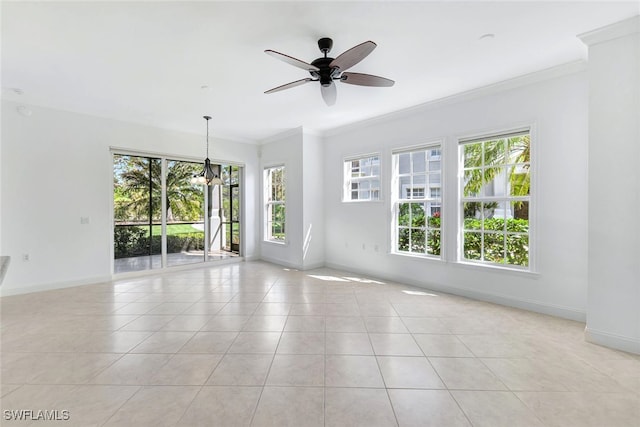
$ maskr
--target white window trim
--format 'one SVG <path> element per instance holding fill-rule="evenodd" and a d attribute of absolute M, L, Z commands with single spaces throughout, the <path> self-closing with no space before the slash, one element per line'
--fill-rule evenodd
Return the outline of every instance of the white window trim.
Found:
<path fill-rule="evenodd" d="M 475 269 L 502 271 L 535 276 L 539 275 L 537 262 L 538 258 L 537 217 L 538 217 L 537 204 L 538 173 L 537 156 L 537 127 L 535 122 L 514 124 L 514 126 L 484 131 L 455 138 L 456 143 L 454 148 L 457 152 L 457 156 L 453 156 L 457 164 L 456 186 L 457 192 L 455 203 L 455 208 L 458 213 L 458 219 L 456 223 L 456 238 L 455 257 L 451 260 L 462 267 Z M 529 253 L 528 266 L 522 267 L 516 265 L 502 264 L 484 261 L 467 260 L 463 256 L 464 213 L 462 208 L 463 198 L 463 184 L 462 179 L 464 172 L 464 153 L 461 146 L 470 143 L 505 136 L 528 133 L 530 137 L 530 168 L 531 174 L 529 204 Z"/>
<path fill-rule="evenodd" d="M 343 171 L 343 176 L 342 203 L 379 203 L 384 201 L 383 194 L 383 169 L 383 158 L 382 154 L 378 152 L 368 153 L 347 156 L 342 159 Z M 355 160 L 360 160 L 372 157 L 378 157 L 379 161 L 379 168 L 380 172 L 378 176 L 365 177 L 360 179 L 367 180 L 372 180 L 377 177 L 380 184 L 379 190 L 379 198 L 375 199 L 350 199 L 351 190 L 350 185 L 352 181 L 350 176 L 348 177 L 346 163 Z"/>
<path fill-rule="evenodd" d="M 403 147 L 392 150 L 391 155 L 391 199 L 390 210 L 391 214 L 390 241 L 390 254 L 405 257 L 442 262 L 446 262 L 447 245 L 446 238 L 446 225 L 448 221 L 444 219 L 447 211 L 445 203 L 446 185 L 446 162 L 447 156 L 445 152 L 445 140 L 443 139 L 428 141 L 427 143 Z M 398 204 L 404 200 L 420 200 L 424 202 L 434 199 L 430 198 L 422 199 L 400 199 L 398 192 L 399 183 L 398 162 L 394 160 L 398 154 L 424 150 L 427 151 L 437 147 L 440 151 L 440 190 L 441 196 L 435 199 L 440 200 L 440 216 L 441 220 L 440 231 L 440 254 L 438 255 L 399 251 L 397 248 L 398 243 L 397 236 L 397 222 Z"/>
<path fill-rule="evenodd" d="M 288 233 L 286 232 L 286 228 L 289 218 L 289 213 L 286 207 L 287 191 L 288 184 L 287 179 L 287 165 L 282 163 L 276 163 L 263 166 L 262 177 L 262 213 L 263 217 L 262 226 L 262 243 L 271 244 L 280 246 L 284 246 L 288 245 Z M 267 205 L 270 204 L 267 186 L 267 182 L 265 178 L 266 172 L 271 169 L 276 169 L 278 168 L 284 168 L 284 175 L 285 197 L 284 202 L 276 203 L 277 204 L 285 204 L 285 218 L 284 222 L 285 226 L 285 236 L 284 240 L 277 240 L 268 238 L 269 229 L 268 225 L 269 223 L 267 213 Z M 269 190 L 271 184 L 269 182 Z"/>

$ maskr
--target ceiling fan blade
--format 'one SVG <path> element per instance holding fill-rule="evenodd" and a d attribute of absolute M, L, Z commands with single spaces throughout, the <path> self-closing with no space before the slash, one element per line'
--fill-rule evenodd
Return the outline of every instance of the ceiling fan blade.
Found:
<path fill-rule="evenodd" d="M 306 83 L 313 80 L 312 78 L 306 78 L 304 79 L 303 79 L 288 83 L 271 89 L 264 92 L 266 94 L 268 94 L 295 87 Z"/>
<path fill-rule="evenodd" d="M 330 67 L 336 67 L 343 71 L 357 64 L 372 52 L 377 46 L 373 41 L 366 41 L 346 51 L 333 60 L 330 64 Z"/>
<path fill-rule="evenodd" d="M 346 72 L 341 75 L 340 80 L 345 83 L 364 86 L 385 87 L 389 87 L 393 86 L 395 82 L 389 79 L 373 75 L 367 74 Z"/>
<path fill-rule="evenodd" d="M 327 106 L 331 106 L 335 104 L 337 96 L 337 93 L 336 86 L 332 81 L 331 84 L 327 86 L 321 86 L 321 93 L 324 100 L 327 105 Z"/>
<path fill-rule="evenodd" d="M 308 71 L 319 71 L 319 68 L 315 66 L 295 58 L 269 49 L 264 51 L 266 53 L 289 64 Z"/>

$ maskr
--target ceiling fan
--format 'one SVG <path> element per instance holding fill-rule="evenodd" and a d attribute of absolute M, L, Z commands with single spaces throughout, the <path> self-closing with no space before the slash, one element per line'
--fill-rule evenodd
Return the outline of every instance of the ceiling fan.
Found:
<path fill-rule="evenodd" d="M 292 82 L 265 91 L 265 95 L 302 85 L 312 81 L 319 81 L 321 86 L 321 94 L 326 104 L 330 106 L 335 104 L 337 93 L 334 80 L 349 84 L 364 86 L 385 87 L 393 86 L 395 82 L 389 79 L 369 74 L 347 72 L 345 71 L 360 62 L 374 50 L 377 45 L 372 41 L 366 41 L 346 51 L 335 58 L 326 56 L 332 50 L 333 42 L 332 38 L 320 38 L 318 42 L 318 46 L 324 57 L 317 58 L 310 63 L 305 62 L 285 54 L 269 49 L 265 50 L 266 53 L 289 64 L 308 71 L 312 76 Z"/>

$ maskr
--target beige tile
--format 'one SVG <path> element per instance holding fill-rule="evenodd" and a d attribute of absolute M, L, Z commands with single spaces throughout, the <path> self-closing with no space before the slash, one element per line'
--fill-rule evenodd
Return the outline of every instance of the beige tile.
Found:
<path fill-rule="evenodd" d="M 151 384 L 151 379 L 160 368 L 170 360 L 171 354 L 126 354 L 121 358 L 99 374 L 91 382 L 95 384 L 137 385 L 146 385 Z"/>
<path fill-rule="evenodd" d="M 284 315 L 284 316 L 288 315 L 291 309 L 291 303 L 270 303 L 266 302 L 260 304 L 254 313 L 254 315 Z"/>
<path fill-rule="evenodd" d="M 234 315 L 217 315 L 207 322 L 201 329 L 201 331 L 241 331 L 248 320 L 250 316 Z"/>
<path fill-rule="evenodd" d="M 385 386 L 375 356 L 327 355 L 325 367 L 325 385 L 328 387 L 374 387 L 381 388 Z"/>
<path fill-rule="evenodd" d="M 364 319 L 366 327 L 369 333 L 409 333 L 408 329 L 407 329 L 402 321 L 399 317 L 365 317 Z"/>
<path fill-rule="evenodd" d="M 142 315 L 146 314 L 154 308 L 161 304 L 157 302 L 132 302 L 125 305 L 115 311 L 114 314 L 122 315 L 133 314 Z"/>
<path fill-rule="evenodd" d="M 414 338 L 426 356 L 441 357 L 474 357 L 473 353 L 454 335 L 428 334 L 414 334 Z"/>
<path fill-rule="evenodd" d="M 378 427 L 398 426 L 386 390 L 382 389 L 358 388 L 327 388 L 325 394 L 325 426 L 329 427 L 334 426 L 347 426 Z"/>
<path fill-rule="evenodd" d="M 325 332 L 325 317 L 321 316 L 288 316 L 284 329 L 285 332 Z"/>
<path fill-rule="evenodd" d="M 156 385 L 203 385 L 207 380 L 223 356 L 219 354 L 175 354 L 165 365 L 160 368 L 150 380 L 150 383 Z"/>
<path fill-rule="evenodd" d="M 474 427 L 511 427 L 515 426 L 522 427 L 541 427 L 544 425 L 534 412 L 525 405 L 511 392 L 497 391 L 452 391 L 451 393 Z"/>
<path fill-rule="evenodd" d="M 293 427 L 324 427 L 324 388 L 310 387 L 265 387 L 260 398 L 251 427 L 270 427 L 275 426 L 284 427 L 288 426 Z"/>
<path fill-rule="evenodd" d="M 123 326 L 120 330 L 125 331 L 158 331 L 161 329 L 170 321 L 176 316 L 172 315 L 143 315 L 132 321 Z"/>
<path fill-rule="evenodd" d="M 255 315 L 250 317 L 243 327 L 243 331 L 248 331 L 281 332 L 284 328 L 285 323 L 287 319 L 287 316 L 265 316 Z"/>
<path fill-rule="evenodd" d="M 471 427 L 471 425 L 466 417 L 448 391 L 444 390 L 415 390 L 393 389 L 388 392 L 400 427 Z"/>
<path fill-rule="evenodd" d="M 228 351 L 230 353 L 260 353 L 271 354 L 275 353 L 278 343 L 280 339 L 281 333 L 277 332 L 240 332 L 237 338 Z"/>
<path fill-rule="evenodd" d="M 105 332 L 102 331 L 98 332 L 94 332 L 87 336 L 80 337 L 74 343 L 72 349 L 77 352 L 112 353 L 126 353 L 130 351 L 143 341 L 152 335 L 153 332 L 147 331 L 125 331 Z"/>
<path fill-rule="evenodd" d="M 272 363 L 266 384 L 270 386 L 324 386 L 324 355 L 282 355 L 276 354 Z"/>
<path fill-rule="evenodd" d="M 239 426 L 249 426 L 260 395 L 261 388 L 255 387 L 220 387 L 204 386 L 176 425 L 181 426 L 197 427 L 226 426 L 232 427 Z"/>
<path fill-rule="evenodd" d="M 284 332 L 281 337 L 277 350 L 277 354 L 325 354 L 325 334 L 321 332 Z"/>
<path fill-rule="evenodd" d="M 421 317 L 402 317 L 402 320 L 409 331 L 414 334 L 449 334 L 450 332 L 444 323 L 439 318 Z"/>
<path fill-rule="evenodd" d="M 207 382 L 208 385 L 226 385 L 253 386 L 264 385 L 273 359 L 273 355 L 251 354 L 226 354 L 215 369 Z"/>
<path fill-rule="evenodd" d="M 242 315 L 249 316 L 253 314 L 257 308 L 259 304 L 258 302 L 252 302 L 236 303 L 230 302 L 218 312 L 218 315 Z"/>
<path fill-rule="evenodd" d="M 637 427 L 640 423 L 640 398 L 629 394 L 619 393 L 575 392 L 517 392 L 516 394 L 546 425 L 554 427 L 568 426 L 595 427 L 607 426 L 624 427 Z"/>
<path fill-rule="evenodd" d="M 160 426 L 175 426 L 182 416 L 200 389 L 199 387 L 177 386 L 145 386 L 130 399 L 110 418 L 104 427 L 129 426 L 151 427 Z"/>
<path fill-rule="evenodd" d="M 413 337 L 409 334 L 372 333 L 369 334 L 375 355 L 415 356 L 424 356 Z"/>
<path fill-rule="evenodd" d="M 193 302 L 163 302 L 147 312 L 146 314 L 153 315 L 176 315 L 181 314 L 193 305 Z"/>
<path fill-rule="evenodd" d="M 166 331 L 198 331 L 210 320 L 212 316 L 206 315 L 177 315 L 160 329 Z"/>
<path fill-rule="evenodd" d="M 123 355 L 108 353 L 26 353 L 10 362 L 2 365 L 2 382 L 9 384 L 29 383 L 34 384 L 82 384 L 88 382 L 103 369 L 117 361 Z"/>
<path fill-rule="evenodd" d="M 133 349 L 130 353 L 145 353 L 149 354 L 158 353 L 176 353 L 189 341 L 194 334 L 194 332 L 183 332 L 157 331 Z"/>
<path fill-rule="evenodd" d="M 507 390 L 507 388 L 480 360 L 473 358 L 428 358 L 437 373 L 444 382 L 448 389 L 471 390 Z"/>
<path fill-rule="evenodd" d="M 328 316 L 358 316 L 361 314 L 357 303 L 326 303 L 325 306 L 325 314 Z"/>
<path fill-rule="evenodd" d="M 186 315 L 206 315 L 211 316 L 217 314 L 227 303 L 203 302 L 196 302 L 188 308 L 181 314 Z"/>
<path fill-rule="evenodd" d="M 227 351 L 238 335 L 238 332 L 196 332 L 193 336 L 180 350 L 180 353 L 224 353 Z"/>
<path fill-rule="evenodd" d="M 321 316 L 325 315 L 326 308 L 325 304 L 321 303 L 295 303 L 291 305 L 291 309 L 289 313 L 290 316 L 306 315 L 317 316 Z"/>
<path fill-rule="evenodd" d="M 374 354 L 368 334 L 364 333 L 331 333 L 327 332 L 325 336 L 326 340 L 326 354 L 361 355 L 372 355 Z"/>
<path fill-rule="evenodd" d="M 367 332 L 365 325 L 361 317 L 349 316 L 327 316 L 325 321 L 326 323 L 326 332 Z"/>
<path fill-rule="evenodd" d="M 387 388 L 408 388 L 431 389 L 445 389 L 444 385 L 429 362 L 426 357 L 377 356 L 378 362 Z"/>

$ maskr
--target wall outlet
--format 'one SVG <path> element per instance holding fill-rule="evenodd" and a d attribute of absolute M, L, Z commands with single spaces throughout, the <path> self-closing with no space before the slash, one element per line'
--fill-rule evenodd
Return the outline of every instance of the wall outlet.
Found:
<path fill-rule="evenodd" d="M 374 247 L 374 251 L 377 252 L 379 251 L 379 247 L 378 244 L 375 244 Z"/>
<path fill-rule="evenodd" d="M 90 223 L 90 218 L 88 217 L 81 217 L 80 220 L 80 224 L 85 225 Z"/>
<path fill-rule="evenodd" d="M 364 242 L 362 245 L 362 250 L 366 250 L 366 246 Z"/>
<path fill-rule="evenodd" d="M 23 262 L 27 262 L 30 261 L 30 254 L 22 254 L 22 260 Z"/>

